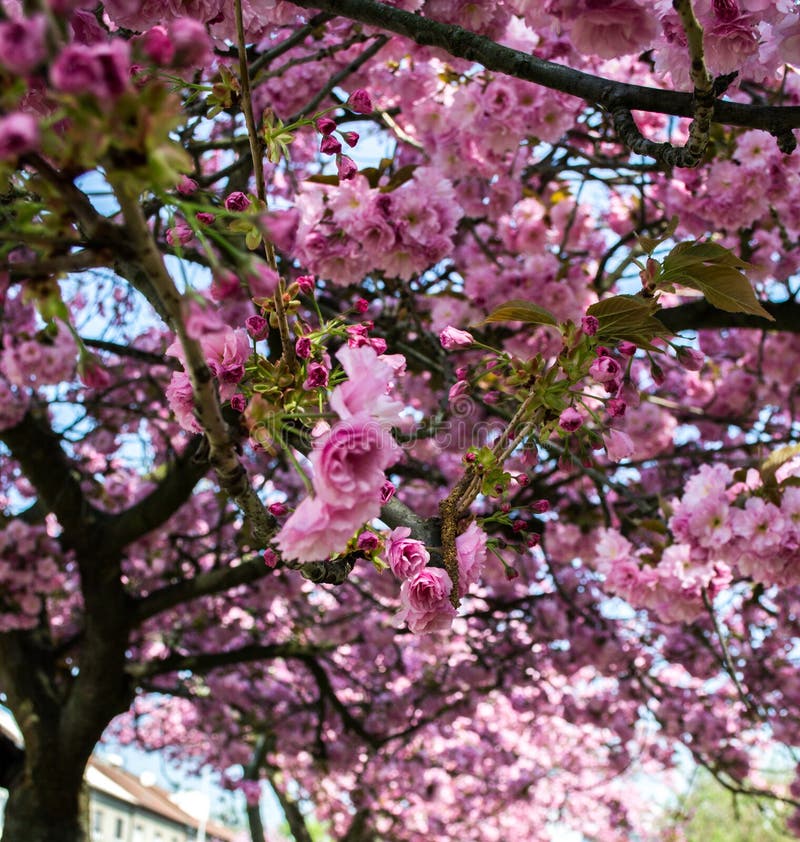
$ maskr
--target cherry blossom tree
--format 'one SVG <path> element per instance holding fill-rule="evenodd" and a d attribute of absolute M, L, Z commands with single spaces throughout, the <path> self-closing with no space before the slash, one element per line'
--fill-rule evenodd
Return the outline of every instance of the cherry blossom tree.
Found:
<path fill-rule="evenodd" d="M 569 826 L 593 840 L 657 833 L 634 783 L 645 775 L 678 775 L 677 757 L 689 757 L 731 792 L 800 808 L 800 782 L 777 788 L 760 775 L 764 746 L 800 743 L 797 642 L 800 619 L 800 430 L 795 416 L 800 365 L 800 158 L 793 153 L 800 114 L 800 11 L 792 0 L 505 0 L 483 4 L 461 0 L 114 0 L 84 7 L 79 0 L 3 0 L 0 24 L 0 340 L 0 700 L 15 713 L 25 749 L 0 736 L 0 784 L 9 790 L 3 842 L 84 842 L 82 770 L 104 733 L 215 771 L 223 783 L 248 795 L 253 839 L 263 836 L 256 807 L 263 786 L 273 787 L 296 840 L 309 840 L 308 809 L 340 840 L 556 839 Z"/>

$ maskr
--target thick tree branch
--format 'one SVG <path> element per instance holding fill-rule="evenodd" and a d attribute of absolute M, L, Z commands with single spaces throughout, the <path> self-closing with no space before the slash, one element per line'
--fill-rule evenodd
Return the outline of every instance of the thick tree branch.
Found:
<path fill-rule="evenodd" d="M 310 833 L 303 814 L 295 800 L 290 797 L 278 783 L 278 770 L 271 766 L 268 770 L 268 779 L 271 787 L 282 809 L 294 842 L 313 842 L 313 838 Z"/>
<path fill-rule="evenodd" d="M 425 519 L 419 516 L 405 504 L 395 497 L 394 497 L 381 507 L 381 521 L 391 528 L 405 526 L 411 528 L 411 537 L 424 543 L 429 547 L 437 547 L 441 546 L 440 524 L 438 518 Z"/>
<path fill-rule="evenodd" d="M 659 89 L 613 81 L 576 70 L 500 45 L 485 37 L 473 33 L 453 24 L 442 23 L 371 0 L 295 0 L 295 5 L 345 17 L 410 39 L 423 46 L 439 47 L 454 56 L 479 63 L 487 69 L 532 82 L 604 106 L 613 106 L 690 118 L 695 115 L 696 106 L 694 94 Z M 713 110 L 712 122 L 742 127 L 761 129 L 778 135 L 800 126 L 800 107 L 776 107 L 716 101 Z"/>
<path fill-rule="evenodd" d="M 137 360 L 153 365 L 161 366 L 171 370 L 180 370 L 180 363 L 174 358 L 136 348 L 135 346 L 122 344 L 105 340 L 81 337 L 84 344 L 88 347 L 106 351 L 119 356 Z"/>
<path fill-rule="evenodd" d="M 192 385 L 197 416 L 208 440 L 210 451 L 209 459 L 223 488 L 240 508 L 248 520 L 256 543 L 261 547 L 265 547 L 275 530 L 274 518 L 267 512 L 250 483 L 246 470 L 237 453 L 237 446 L 223 416 L 213 379 L 199 342 L 189 336 L 183 320 L 182 299 L 171 278 L 149 230 L 137 195 L 127 185 L 116 183 L 114 187 L 128 231 L 131 242 L 139 253 L 139 262 L 179 338 L 185 356 L 187 369 Z"/>
<path fill-rule="evenodd" d="M 128 664 L 125 672 L 137 682 L 149 677 L 187 670 L 196 673 L 205 673 L 217 668 L 275 658 L 299 659 L 304 661 L 324 652 L 334 649 L 336 645 L 324 646 L 303 644 L 292 642 L 277 644 L 254 644 L 220 652 L 210 652 L 186 655 L 176 654 L 160 660 Z"/>
<path fill-rule="evenodd" d="M 25 752 L 9 737 L 0 730 L 0 786 L 6 789 L 10 789 L 18 778 L 24 767 Z"/>
<path fill-rule="evenodd" d="M 792 333 L 800 333 L 800 303 L 793 301 L 779 303 L 761 302 L 763 307 L 774 317 L 775 321 L 771 322 L 759 317 L 740 313 L 732 313 L 716 309 L 704 299 L 657 311 L 656 317 L 667 327 L 675 333 L 687 330 L 718 329 L 723 328 L 745 328 L 772 331 L 782 331 Z"/>
<path fill-rule="evenodd" d="M 78 548 L 91 546 L 93 528 L 108 516 L 93 507 L 85 497 L 81 488 L 79 473 L 62 449 L 59 436 L 52 430 L 43 411 L 33 409 L 28 411 L 20 423 L 13 427 L 0 431 L 0 439 L 9 449 L 20 465 L 24 474 L 35 488 L 43 505 L 56 516 L 63 530 L 64 546 Z"/>
<path fill-rule="evenodd" d="M 319 689 L 321 700 L 325 698 L 329 699 L 334 709 L 339 715 L 346 730 L 351 731 L 359 736 L 368 744 L 372 746 L 378 746 L 377 738 L 366 730 L 362 723 L 352 715 L 347 707 L 338 696 L 324 667 L 313 657 L 306 656 L 301 659 L 313 676 Z"/>
<path fill-rule="evenodd" d="M 162 588 L 137 601 L 133 610 L 136 624 L 169 609 L 207 595 L 224 592 L 232 588 L 259 580 L 271 572 L 264 562 L 263 557 L 259 556 L 251 560 L 245 561 L 234 567 L 225 567 L 209 571 L 196 576 Z"/>
<path fill-rule="evenodd" d="M 197 483 L 210 468 L 205 456 L 199 456 L 200 446 L 203 441 L 202 437 L 196 436 L 190 442 L 185 449 L 168 468 L 166 474 L 153 491 L 133 506 L 111 518 L 104 532 L 104 546 L 109 549 L 118 549 L 149 533 L 167 521 L 188 499 Z"/>

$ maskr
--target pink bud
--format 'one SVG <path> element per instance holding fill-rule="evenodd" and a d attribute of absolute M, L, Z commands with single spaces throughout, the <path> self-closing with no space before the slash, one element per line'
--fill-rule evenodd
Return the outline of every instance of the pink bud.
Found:
<path fill-rule="evenodd" d="M 39 145 L 39 130 L 38 123 L 32 115 L 26 112 L 14 111 L 0 118 L 0 160 L 8 159 L 35 150 Z"/>
<path fill-rule="evenodd" d="M 375 550 L 379 544 L 378 536 L 374 532 L 366 531 L 360 534 L 357 540 L 357 548 L 363 552 L 369 553 Z"/>
<path fill-rule="evenodd" d="M 157 25 L 148 30 L 141 38 L 141 42 L 144 53 L 154 64 L 164 67 L 168 66 L 172 61 L 175 53 L 175 49 L 169 36 L 166 29 L 162 25 Z"/>
<path fill-rule="evenodd" d="M 342 155 L 337 158 L 337 170 L 339 179 L 343 181 L 352 179 L 357 174 L 358 169 L 354 161 L 346 156 Z"/>
<path fill-rule="evenodd" d="M 211 41 L 204 25 L 199 21 L 190 17 L 181 17 L 174 20 L 169 24 L 168 32 L 175 50 L 173 65 L 177 67 L 201 67 L 207 63 L 211 54 Z"/>
<path fill-rule="evenodd" d="M 273 569 L 275 568 L 278 562 L 278 556 L 272 548 L 267 547 L 263 552 L 263 556 L 265 564 L 268 568 Z"/>
<path fill-rule="evenodd" d="M 316 125 L 318 131 L 325 136 L 330 135 L 336 128 L 336 122 L 332 119 L 328 117 L 322 117 L 317 120 Z"/>
<path fill-rule="evenodd" d="M 440 342 L 443 348 L 450 350 L 467 347 L 471 346 L 474 342 L 474 338 L 469 332 L 458 329 L 449 325 L 440 332 L 439 337 Z"/>
<path fill-rule="evenodd" d="M 251 205 L 251 201 L 245 194 L 240 191 L 235 191 L 225 198 L 225 207 L 228 211 L 237 212 L 243 212 Z"/>
<path fill-rule="evenodd" d="M 627 405 L 624 400 L 617 398 L 611 398 L 606 405 L 606 409 L 610 417 L 615 418 L 624 416 Z"/>
<path fill-rule="evenodd" d="M 368 114 L 373 111 L 373 107 L 369 93 L 364 89 L 358 89 L 353 91 L 345 104 L 351 111 L 360 114 Z"/>
<path fill-rule="evenodd" d="M 559 426 L 567 432 L 573 432 L 580 428 L 583 424 L 585 419 L 584 415 L 580 411 L 573 407 L 569 407 L 561 412 L 559 419 Z"/>
<path fill-rule="evenodd" d="M 635 450 L 634 444 L 629 435 L 622 431 L 611 429 L 603 438 L 608 457 L 613 461 L 617 462 L 623 459 L 631 457 Z"/>
<path fill-rule="evenodd" d="M 594 315 L 587 315 L 581 318 L 581 328 L 583 333 L 589 336 L 594 336 L 597 332 L 599 328 L 599 321 Z"/>
<path fill-rule="evenodd" d="M 347 145 L 352 148 L 356 146 L 358 142 L 360 137 L 358 133 L 353 131 L 343 132 L 342 136 Z"/>
<path fill-rule="evenodd" d="M 327 135 L 322 138 L 320 145 L 320 151 L 325 154 L 339 154 L 342 148 L 340 142 L 335 138 L 330 135 Z"/>
<path fill-rule="evenodd" d="M 177 192 L 185 196 L 193 194 L 198 188 L 198 182 L 184 174 L 181 177 L 176 187 Z"/>
<path fill-rule="evenodd" d="M 112 379 L 110 374 L 102 365 L 99 359 L 93 355 L 87 354 L 80 359 L 78 365 L 78 372 L 81 382 L 88 388 L 99 390 L 107 388 L 111 383 Z"/>
<path fill-rule="evenodd" d="M 230 405 L 233 410 L 237 412 L 244 412 L 247 406 L 247 399 L 242 393 L 236 393 L 230 397 Z"/>
<path fill-rule="evenodd" d="M 286 515 L 288 511 L 288 507 L 284 503 L 280 502 L 276 502 L 268 505 L 268 510 L 272 515 L 276 517 L 280 517 Z"/>
<path fill-rule="evenodd" d="M 681 347 L 677 349 L 677 360 L 687 371 L 699 371 L 703 366 L 705 362 L 705 355 L 701 352 L 695 349 L 686 347 Z"/>
<path fill-rule="evenodd" d="M 259 315 L 252 315 L 246 319 L 245 323 L 248 333 L 254 341 L 259 341 L 265 339 L 268 334 L 268 320 Z"/>
<path fill-rule="evenodd" d="M 299 288 L 302 293 L 308 295 L 313 293 L 315 288 L 315 281 L 313 275 L 302 275 L 297 278 L 296 282 Z"/>
<path fill-rule="evenodd" d="M 389 502 L 395 494 L 396 488 L 392 481 L 386 480 L 383 484 L 380 491 L 380 500 L 382 506 Z"/>
<path fill-rule="evenodd" d="M 369 302 L 363 298 L 359 298 L 355 303 L 355 308 L 358 313 L 363 314 L 368 310 L 369 306 Z"/>

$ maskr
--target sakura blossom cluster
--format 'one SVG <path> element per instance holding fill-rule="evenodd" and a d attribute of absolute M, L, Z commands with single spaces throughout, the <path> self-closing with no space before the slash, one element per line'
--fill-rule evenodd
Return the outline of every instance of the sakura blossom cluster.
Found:
<path fill-rule="evenodd" d="M 233 398 L 237 385 L 245 375 L 245 364 L 252 352 L 250 340 L 247 331 L 241 328 L 233 329 L 216 319 L 207 320 L 200 316 L 198 324 L 190 323 L 190 329 L 198 338 L 209 368 L 216 379 L 221 400 L 228 400 Z M 173 372 L 166 394 L 170 406 L 183 429 L 192 432 L 200 432 L 201 428 L 194 415 L 194 403 L 193 392 L 189 373 L 185 370 Z M 166 351 L 177 358 L 186 366 L 185 354 L 180 342 L 176 340 Z"/>
<path fill-rule="evenodd" d="M 376 517 L 380 511 L 382 490 L 386 481 L 385 471 L 400 458 L 401 450 L 391 435 L 391 428 L 401 423 L 400 414 L 405 405 L 389 394 L 396 373 L 391 364 L 381 359 L 373 348 L 366 344 L 352 347 L 348 344 L 341 347 L 335 355 L 348 379 L 331 390 L 328 402 L 339 419 L 315 439 L 309 459 L 313 473 L 313 495 L 305 498 L 285 523 L 275 540 L 284 558 L 302 561 L 324 560 L 332 554 L 342 552 L 358 528 Z"/>
<path fill-rule="evenodd" d="M 711 600 L 734 581 L 743 577 L 768 586 L 790 587 L 799 584 L 798 563 L 800 556 L 800 489 L 790 486 L 782 490 L 776 502 L 761 496 L 757 477 L 752 477 L 750 486 L 734 481 L 733 472 L 723 464 L 703 466 L 687 481 L 684 494 L 671 505 L 672 513 L 668 523 L 672 536 L 671 542 L 655 552 L 648 547 L 638 549 L 615 529 L 600 532 L 594 559 L 597 570 L 604 575 L 606 588 L 638 607 L 651 609 L 665 622 L 686 622 L 697 618 L 704 610 L 704 600 Z"/>
<path fill-rule="evenodd" d="M 46 599 L 59 593 L 63 588 L 66 578 L 62 570 L 63 555 L 56 540 L 49 536 L 44 526 L 26 524 L 20 520 L 13 520 L 0 533 L 0 556 L 3 562 L 0 567 L 0 633 L 16 629 L 30 629 L 36 627 Z"/>
<path fill-rule="evenodd" d="M 453 250 L 453 237 L 461 212 L 451 183 L 435 170 L 422 167 L 416 169 L 411 180 L 391 191 L 371 187 L 365 177 L 357 176 L 325 191 L 305 189 L 298 198 L 299 220 L 295 236 L 297 258 L 310 270 L 321 277 L 341 285 L 357 283 L 370 273 L 378 271 L 388 276 L 408 280 L 448 255 Z"/>
<path fill-rule="evenodd" d="M 456 612 L 450 597 L 453 587 L 452 579 L 444 569 L 428 565 L 431 556 L 422 542 L 410 537 L 411 528 L 402 526 L 394 529 L 387 538 L 385 546 L 385 557 L 390 569 L 402 583 L 400 592 L 401 608 L 392 622 L 399 626 L 405 623 L 413 633 L 422 633 L 449 630 Z M 470 586 L 477 582 L 486 560 L 486 533 L 473 521 L 456 540 L 459 583 L 458 592 L 460 597 L 465 596 Z"/>

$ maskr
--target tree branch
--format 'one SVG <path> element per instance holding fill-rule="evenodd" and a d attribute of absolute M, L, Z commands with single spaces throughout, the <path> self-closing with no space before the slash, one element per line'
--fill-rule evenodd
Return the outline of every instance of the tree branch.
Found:
<path fill-rule="evenodd" d="M 77 548 L 89 547 L 94 540 L 92 527 L 105 520 L 107 516 L 93 507 L 85 497 L 81 488 L 78 471 L 61 448 L 59 436 L 52 430 L 43 411 L 31 408 L 17 426 L 0 431 L 0 440 L 7 446 L 38 494 L 46 509 L 54 514 L 62 527 L 65 546 Z"/>
<path fill-rule="evenodd" d="M 203 673 L 222 667 L 275 658 L 299 659 L 305 661 L 316 655 L 334 649 L 336 645 L 322 646 L 318 645 L 314 646 L 290 642 L 279 644 L 253 644 L 220 652 L 211 652 L 185 655 L 175 654 L 159 660 L 142 663 L 132 663 L 127 665 L 126 672 L 132 679 L 138 681 L 149 677 L 187 670 L 196 673 Z"/>
<path fill-rule="evenodd" d="M 778 303 L 762 302 L 762 306 L 774 317 L 775 321 L 770 322 L 760 317 L 741 313 L 731 313 L 717 309 L 704 300 L 690 302 L 658 311 L 655 316 L 668 328 L 675 333 L 688 330 L 731 328 L 742 328 L 793 333 L 800 333 L 800 304 L 794 301 L 790 301 Z"/>
<path fill-rule="evenodd" d="M 208 440 L 210 451 L 209 459 L 222 487 L 240 508 L 249 522 L 255 543 L 264 548 L 275 531 L 275 521 L 265 508 L 252 487 L 246 470 L 237 453 L 236 443 L 224 418 L 214 383 L 199 342 L 188 335 L 182 313 L 182 299 L 171 278 L 149 230 L 137 194 L 128 186 L 111 180 L 127 227 L 128 235 L 139 256 L 138 261 L 169 318 L 169 322 L 177 334 L 185 355 L 187 371 L 192 384 L 196 413 Z"/>
<path fill-rule="evenodd" d="M 157 528 L 167 521 L 188 499 L 197 483 L 210 468 L 206 456 L 198 457 L 203 440 L 202 436 L 194 436 L 185 449 L 168 468 L 166 474 L 153 491 L 133 506 L 111 517 L 104 532 L 104 546 L 111 550 L 119 549 Z"/>
<path fill-rule="evenodd" d="M 532 82 L 605 107 L 612 106 L 690 118 L 695 116 L 695 99 L 692 93 L 671 91 L 624 83 L 589 74 L 500 45 L 485 37 L 468 31 L 457 25 L 442 23 L 371 0 L 295 0 L 295 5 L 345 17 L 410 39 L 423 46 L 439 47 L 454 56 L 479 63 L 487 69 Z M 734 126 L 761 129 L 779 136 L 800 125 L 800 107 L 793 106 L 781 107 L 715 101 L 711 121 Z"/>
<path fill-rule="evenodd" d="M 162 588 L 135 602 L 133 610 L 136 624 L 140 624 L 147 619 L 171 608 L 210 594 L 221 593 L 235 587 L 257 581 L 271 572 L 260 555 L 258 557 L 244 562 L 234 567 L 225 567 L 209 571 L 196 576 Z"/>

